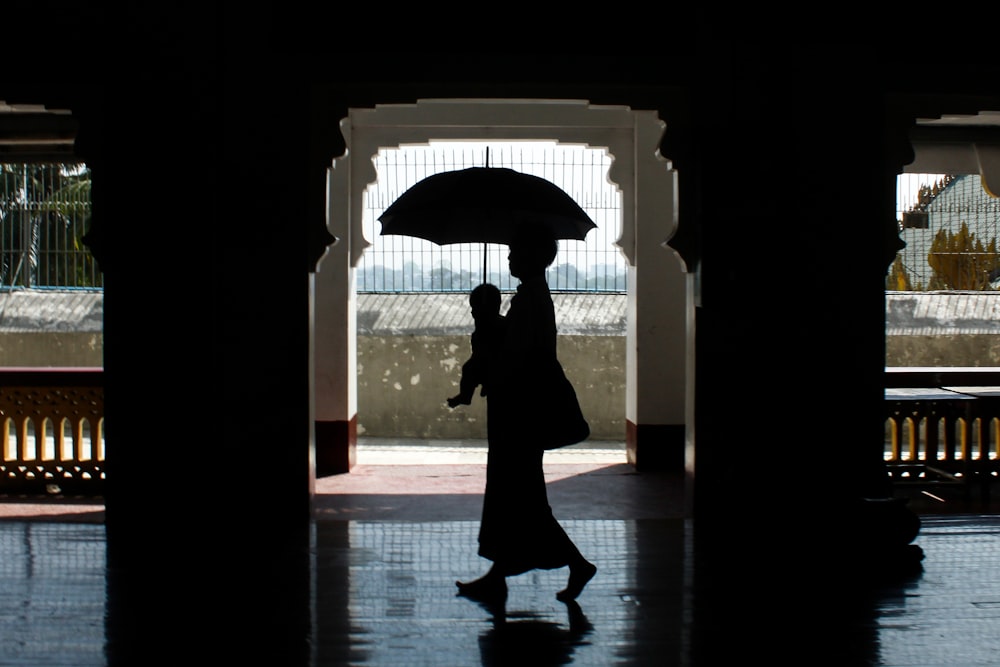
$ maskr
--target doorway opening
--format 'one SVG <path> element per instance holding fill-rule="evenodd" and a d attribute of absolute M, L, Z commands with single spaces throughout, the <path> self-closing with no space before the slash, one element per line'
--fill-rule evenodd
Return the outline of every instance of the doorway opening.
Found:
<path fill-rule="evenodd" d="M 379 181 L 378 155 L 412 146 L 430 147 L 437 142 L 475 142 L 490 146 L 543 142 L 601 156 L 609 164 L 602 179 L 620 192 L 620 226 L 606 244 L 616 264 L 620 259 L 625 286 L 602 296 L 618 299 L 620 314 L 623 388 L 601 404 L 614 407 L 618 424 L 614 439 L 626 443 L 627 457 L 634 457 L 634 447 L 645 426 L 672 428 L 678 450 L 683 450 L 688 353 L 690 285 L 682 259 L 665 244 L 676 230 L 675 173 L 657 151 L 665 125 L 654 112 L 591 105 L 583 100 L 424 100 L 412 105 L 390 105 L 351 110 L 340 124 L 348 151 L 329 169 L 329 232 L 339 239 L 323 259 L 315 277 L 315 366 L 317 451 L 326 446 L 319 436 L 323 423 L 336 423 L 349 452 L 365 432 L 360 410 L 358 378 L 372 369 L 359 366 L 366 352 L 358 332 L 380 316 L 361 286 L 369 277 L 365 259 L 375 246 L 367 195 Z M 380 401 L 398 400 L 391 410 L 394 420 L 423 413 L 422 423 L 436 425 L 442 415 L 426 412 L 426 405 L 439 412 L 450 389 L 434 392 L 427 373 L 398 375 L 390 379 L 377 378 Z M 454 349 L 446 356 L 412 331 L 395 349 L 382 345 L 381 349 L 403 355 L 429 354 L 440 368 L 461 366 Z M 442 327 L 448 312 L 468 313 L 466 294 L 456 290 L 452 306 L 412 306 L 434 326 Z M 473 280 L 479 263 L 470 252 L 466 266 L 457 261 L 446 267 L 439 257 L 432 257 L 430 286 L 434 287 L 433 269 Z M 574 378 L 580 392 L 607 390 L 607 379 L 593 377 L 599 370 L 589 363 L 589 377 Z M 655 330 L 673 343 L 668 346 L 643 344 L 644 332 Z M 426 403 L 423 412 L 405 401 L 412 399 Z M 489 266 L 505 265 L 505 254 L 501 253 Z M 468 158 L 473 165 L 485 164 L 485 156 Z M 491 153 L 490 165 L 505 156 Z M 567 293 L 567 299 L 592 296 Z M 569 308 L 584 309 L 570 300 Z M 605 336 L 603 342 L 607 345 L 615 336 Z M 467 337 L 465 328 L 454 333 Z M 398 299 L 408 294 L 393 291 Z"/>

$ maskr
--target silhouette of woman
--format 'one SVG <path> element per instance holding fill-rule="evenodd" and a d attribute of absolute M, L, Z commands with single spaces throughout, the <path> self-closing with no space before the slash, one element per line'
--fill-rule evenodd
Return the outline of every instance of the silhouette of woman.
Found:
<path fill-rule="evenodd" d="M 456 582 L 460 595 L 484 602 L 502 602 L 507 596 L 506 578 L 532 570 L 569 567 L 568 585 L 556 594 L 559 601 L 574 601 L 596 572 L 597 567 L 585 559 L 553 515 L 547 496 L 543 466 L 544 442 L 540 442 L 536 427 L 552 416 L 546 410 L 548 380 L 559 365 L 556 353 L 557 332 L 553 304 L 544 271 L 554 260 L 559 244 L 543 226 L 519 228 L 510 242 L 508 259 L 510 274 L 521 281 L 506 313 L 506 332 L 491 377 L 487 405 L 488 452 L 486 481 L 479 537 L 478 555 L 494 562 L 487 574 L 470 582 Z"/>

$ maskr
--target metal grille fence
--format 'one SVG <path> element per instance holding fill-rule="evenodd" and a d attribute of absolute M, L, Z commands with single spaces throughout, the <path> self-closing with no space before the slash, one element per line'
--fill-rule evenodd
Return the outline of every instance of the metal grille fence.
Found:
<path fill-rule="evenodd" d="M 103 277 L 89 251 L 81 241 L 88 225 L 91 208 L 89 168 L 82 164 L 52 164 L 0 163 L 0 288 L 57 288 L 102 289 Z"/>
<path fill-rule="evenodd" d="M 1000 289 L 1000 256 L 997 252 L 997 240 L 1000 223 L 1000 198 L 992 197 L 984 190 L 979 175 L 904 174 L 897 177 L 897 220 L 905 247 L 899 251 L 887 281 L 887 289 L 895 291 L 914 291 L 937 290 L 952 291 Z"/>
<path fill-rule="evenodd" d="M 506 246 L 479 244 L 438 245 L 413 237 L 381 236 L 377 218 L 396 198 L 417 182 L 432 174 L 475 166 L 502 166 L 549 179 L 573 197 L 598 225 L 584 241 L 561 241 L 560 251 L 547 277 L 554 292 L 625 292 L 628 265 L 614 243 L 621 231 L 621 193 L 606 177 L 612 160 L 605 150 L 550 142 L 516 142 L 494 143 L 449 141 L 381 150 L 374 160 L 379 180 L 365 192 L 363 224 L 371 245 L 361 259 L 358 276 L 359 292 L 438 292 L 467 291 L 484 280 L 512 292 L 516 285 L 506 270 Z M 977 175 L 903 174 L 897 178 L 897 219 L 904 244 L 886 284 L 888 290 L 911 291 L 929 290 L 1000 290 L 1000 255 L 997 250 L 1000 222 L 1000 199 L 988 196 Z M 83 164 L 0 163 L 0 289 L 103 289 L 103 277 L 83 241 L 91 213 L 89 169 Z M 959 258 L 964 274 L 972 274 L 961 284 L 952 284 L 931 266 L 932 251 L 939 261 L 948 257 Z M 935 239 L 942 231 L 957 237 L 966 226 L 969 247 L 934 248 Z M 936 187 L 933 196 L 919 186 Z"/>
<path fill-rule="evenodd" d="M 466 291 L 483 282 L 495 283 L 502 291 L 513 291 L 518 283 L 507 273 L 507 247 L 494 244 L 455 244 L 442 246 L 414 237 L 380 235 L 379 215 L 411 186 L 430 175 L 441 172 L 481 166 L 505 167 L 551 180 L 575 199 L 597 224 L 584 241 L 562 240 L 558 256 L 547 274 L 552 291 L 575 292 L 626 292 L 627 263 L 614 243 L 621 234 L 621 193 L 606 177 L 612 160 L 605 150 L 546 142 L 481 143 L 449 141 L 381 150 L 374 160 L 379 179 L 364 194 L 364 230 L 370 243 L 358 266 L 358 292 L 439 292 Z"/>

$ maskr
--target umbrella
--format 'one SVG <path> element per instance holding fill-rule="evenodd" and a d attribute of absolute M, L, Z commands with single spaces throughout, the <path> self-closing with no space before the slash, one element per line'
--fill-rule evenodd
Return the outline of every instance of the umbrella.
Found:
<path fill-rule="evenodd" d="M 419 237 L 440 245 L 458 243 L 490 243 L 509 244 L 512 232 L 519 224 L 536 224 L 546 226 L 557 239 L 583 240 L 596 225 L 583 209 L 565 191 L 546 179 L 507 168 L 489 167 L 473 167 L 431 175 L 421 180 L 398 197 L 378 219 L 382 223 L 381 235 L 403 235 Z M 486 271 L 484 250 L 484 281 Z"/>
<path fill-rule="evenodd" d="M 406 235 L 420 237 L 438 244 L 481 242 L 508 244 L 512 230 L 521 222 L 546 225 L 556 238 L 583 240 L 596 225 L 574 199 L 552 182 L 540 177 L 506 168 L 488 167 L 473 167 L 460 170 L 438 173 L 423 179 L 399 196 L 378 219 L 382 224 L 381 235 Z"/>

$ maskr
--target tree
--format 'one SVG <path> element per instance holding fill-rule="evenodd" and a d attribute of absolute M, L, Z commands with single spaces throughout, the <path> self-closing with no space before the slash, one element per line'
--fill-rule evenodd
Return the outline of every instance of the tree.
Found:
<path fill-rule="evenodd" d="M 956 176 L 952 175 L 946 175 L 931 185 L 923 185 L 919 186 L 917 196 L 917 203 L 910 209 L 914 211 L 926 211 L 928 206 L 951 182 L 955 180 Z"/>
<path fill-rule="evenodd" d="M 928 262 L 933 271 L 928 287 L 932 290 L 991 290 L 991 274 L 1000 267 L 1000 260 L 998 256 L 995 236 L 986 246 L 969 231 L 967 223 L 963 221 L 958 232 L 953 233 L 946 229 L 942 229 L 937 232 L 928 255 Z"/>
<path fill-rule="evenodd" d="M 90 173 L 83 164 L 44 164 L 0 163 L 0 278 L 3 286 L 92 287 L 100 286 L 95 262 L 81 241 L 89 223 L 90 205 Z"/>
<path fill-rule="evenodd" d="M 913 287 L 910 279 L 909 273 L 904 266 L 901 255 L 897 255 L 890 268 L 886 281 L 886 290 L 895 291 L 913 291 Z"/>
<path fill-rule="evenodd" d="M 554 286 L 558 289 L 575 289 L 579 287 L 579 282 L 578 271 L 574 265 L 567 263 L 561 263 L 555 267 L 551 274 L 551 279 Z"/>

